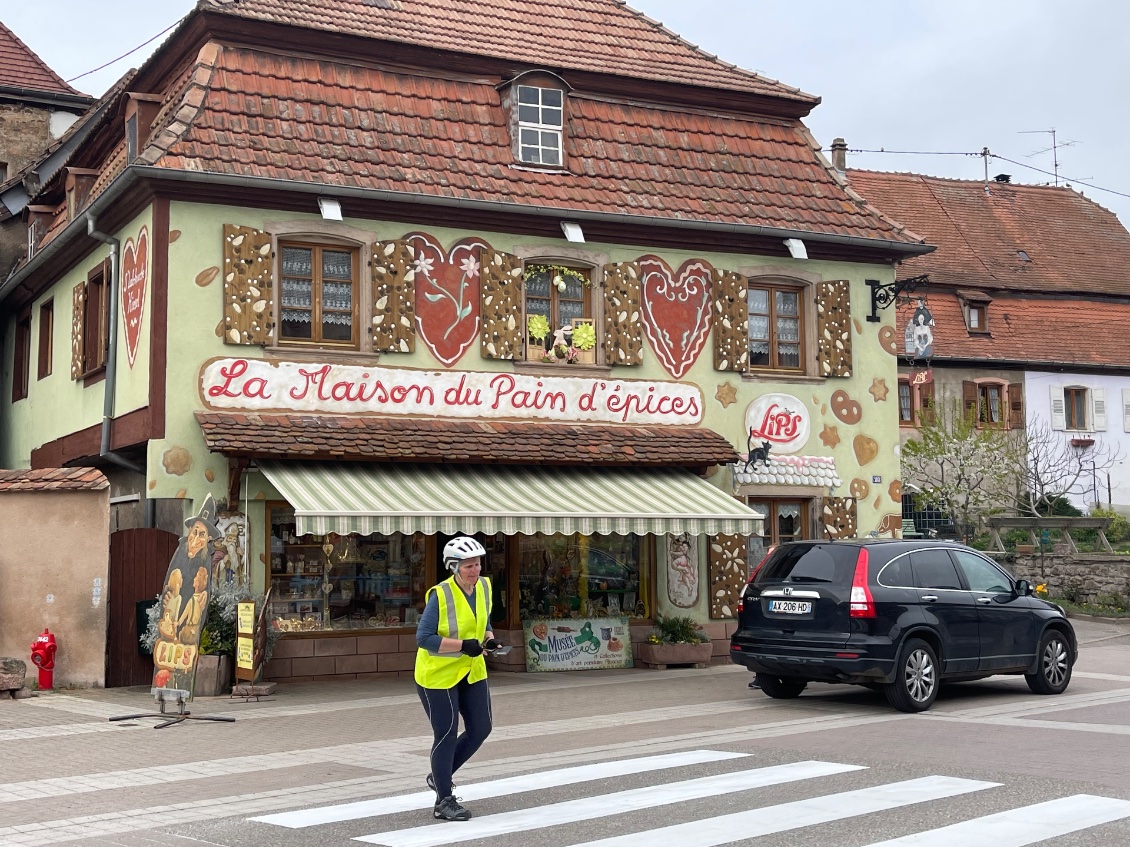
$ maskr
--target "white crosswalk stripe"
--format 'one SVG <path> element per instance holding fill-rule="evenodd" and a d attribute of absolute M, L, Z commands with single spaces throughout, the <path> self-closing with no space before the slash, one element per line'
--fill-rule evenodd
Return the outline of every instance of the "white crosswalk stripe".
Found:
<path fill-rule="evenodd" d="M 421 826 L 360 837 L 355 840 L 392 847 L 437 847 L 469 840 L 492 837 L 582 821 L 618 814 L 789 782 L 865 769 L 860 766 L 808 761 L 735 772 L 630 790 L 471 819 L 454 827 Z"/>
<path fill-rule="evenodd" d="M 815 761 L 804 761 L 719 773 L 492 814 L 477 814 L 469 821 L 444 825 L 428 819 L 426 824 L 353 837 L 354 841 L 393 847 L 436 847 L 489 838 L 506 842 L 543 829 L 663 807 L 679 809 L 679 804 L 804 780 L 824 778 L 867 770 L 865 766 Z M 935 775 L 825 794 L 763 807 L 753 795 L 748 810 L 577 843 L 569 847 L 715 847 L 925 803 L 931 803 L 1000 787 L 1000 783 Z M 867 845 L 874 847 L 1025 847 L 1130 818 L 1130 801 L 1080 794 L 989 814 Z M 538 773 L 461 785 L 458 793 L 464 802 L 514 796 L 558 787 L 581 786 L 600 780 L 734 761 L 740 766 L 752 754 L 714 750 L 685 751 L 553 769 Z M 435 799 L 432 791 L 420 792 L 257 817 L 248 820 L 297 829 L 430 809 Z M 960 805 L 951 807 L 951 819 L 962 817 Z"/>

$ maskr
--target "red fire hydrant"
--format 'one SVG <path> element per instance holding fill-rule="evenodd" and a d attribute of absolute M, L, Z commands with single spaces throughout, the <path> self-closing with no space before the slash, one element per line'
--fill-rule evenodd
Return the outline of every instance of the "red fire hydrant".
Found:
<path fill-rule="evenodd" d="M 31 646 L 31 660 L 38 668 L 38 689 L 43 690 L 53 690 L 53 672 L 57 647 L 55 636 L 46 627 L 44 631 L 36 640 Z"/>

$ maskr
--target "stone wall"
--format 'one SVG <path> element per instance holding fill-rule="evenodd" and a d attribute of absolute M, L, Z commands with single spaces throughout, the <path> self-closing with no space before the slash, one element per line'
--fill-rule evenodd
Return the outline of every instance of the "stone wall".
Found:
<path fill-rule="evenodd" d="M 1095 602 L 1100 596 L 1117 594 L 1130 598 L 1130 556 L 1105 554 L 1045 554 L 1016 556 L 1014 560 L 1001 563 L 1018 578 L 1026 578 L 1034 584 L 1045 583 L 1051 596 L 1070 598 L 1083 603 Z"/>
<path fill-rule="evenodd" d="M 14 103 L 2 103 L 0 107 L 0 160 L 8 163 L 8 176 L 12 175 L 33 161 L 47 146 L 51 141 L 50 122 L 51 110 Z"/>

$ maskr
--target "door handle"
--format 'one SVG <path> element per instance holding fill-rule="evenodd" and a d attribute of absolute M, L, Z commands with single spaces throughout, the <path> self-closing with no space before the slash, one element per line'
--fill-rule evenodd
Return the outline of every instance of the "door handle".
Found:
<path fill-rule="evenodd" d="M 976 598 L 977 603 L 984 605 L 991 604 L 993 602 L 992 598 L 986 597 Z"/>
<path fill-rule="evenodd" d="M 922 595 L 921 600 L 928 602 L 936 602 L 938 598 L 937 595 Z"/>

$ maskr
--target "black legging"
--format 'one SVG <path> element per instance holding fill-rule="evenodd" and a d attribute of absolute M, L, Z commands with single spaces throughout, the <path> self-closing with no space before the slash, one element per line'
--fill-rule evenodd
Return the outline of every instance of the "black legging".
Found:
<path fill-rule="evenodd" d="M 492 730 L 492 715 L 488 683 L 485 678 L 471 685 L 465 677 L 451 689 L 427 689 L 417 684 L 417 691 L 433 729 L 434 741 L 430 757 L 432 774 L 438 797 L 442 798 L 452 794 L 452 776 L 480 747 Z M 462 715 L 465 731 L 458 736 L 458 715 Z"/>

